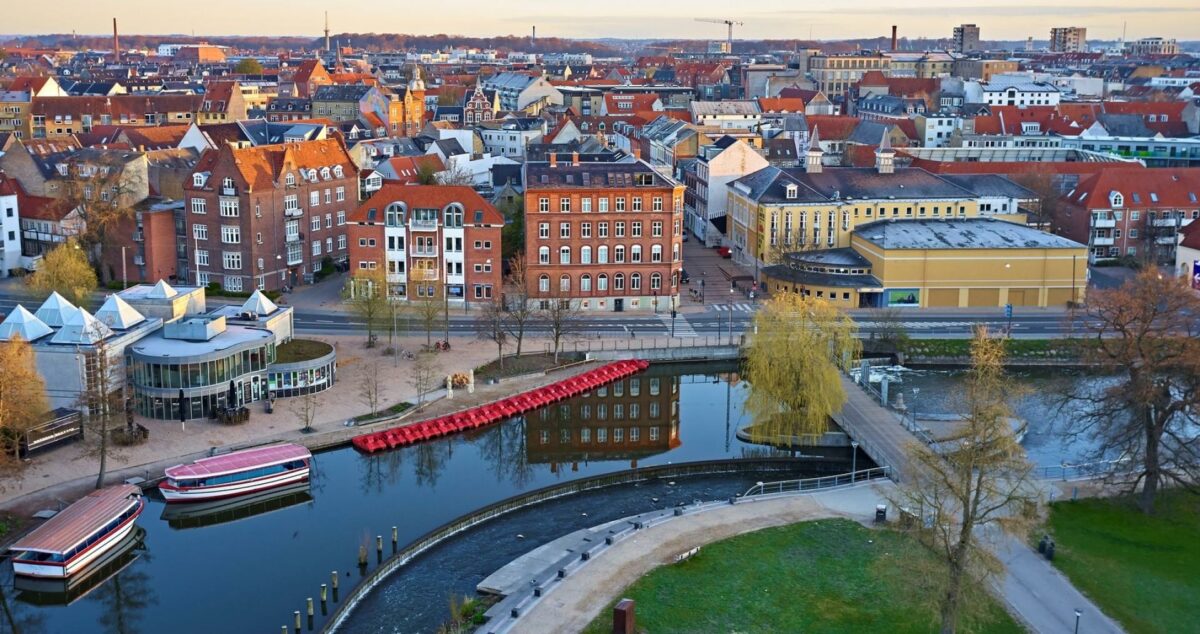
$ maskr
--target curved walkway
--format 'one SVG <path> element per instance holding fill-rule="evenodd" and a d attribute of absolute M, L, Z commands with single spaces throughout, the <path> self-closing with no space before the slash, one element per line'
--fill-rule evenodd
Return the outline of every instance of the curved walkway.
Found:
<path fill-rule="evenodd" d="M 684 515 L 643 529 L 609 547 L 603 555 L 590 560 L 576 572 L 547 586 L 542 598 L 526 609 L 519 619 L 490 624 L 480 632 L 520 631 L 524 634 L 552 634 L 581 631 L 628 586 L 658 566 L 672 562 L 675 556 L 694 548 L 741 534 L 802 521 L 839 517 L 865 522 L 873 521 L 876 504 L 886 503 L 886 493 L 895 485 L 888 481 L 876 481 L 869 484 L 801 495 L 790 495 L 717 506 L 703 512 Z"/>

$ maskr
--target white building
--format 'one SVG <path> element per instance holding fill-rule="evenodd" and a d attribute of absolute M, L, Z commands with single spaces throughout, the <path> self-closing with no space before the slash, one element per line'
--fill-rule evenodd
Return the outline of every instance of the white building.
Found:
<path fill-rule="evenodd" d="M 719 240 L 720 234 L 710 221 L 727 216 L 728 186 L 732 181 L 769 166 L 769 161 L 746 142 L 726 136 L 711 145 L 703 146 L 695 164 L 696 176 L 694 196 L 695 208 L 688 208 L 686 221 L 689 229 L 699 240 L 706 241 L 710 235 Z"/>
<path fill-rule="evenodd" d="M 964 95 L 966 103 L 980 103 L 999 106 L 1029 106 L 1044 105 L 1057 106 L 1061 99 L 1061 91 L 1051 84 L 1025 80 L 1010 79 L 1000 76 L 987 83 L 972 81 L 964 82 Z"/>
<path fill-rule="evenodd" d="M 484 89 L 497 92 L 500 102 L 500 109 L 512 112 L 536 108 L 539 102 L 555 105 L 562 105 L 563 99 L 562 94 L 543 76 L 534 76 L 513 72 L 501 72 L 483 81 Z"/>
<path fill-rule="evenodd" d="M 761 108 L 756 100 L 730 100 L 726 101 L 693 101 L 688 104 L 694 125 L 705 127 L 713 127 L 725 130 L 735 129 L 757 131 L 761 123 L 762 115 Z"/>
<path fill-rule="evenodd" d="M 510 117 L 498 120 L 486 121 L 478 124 L 477 129 L 487 152 L 495 156 L 514 158 L 524 157 L 526 146 L 541 139 L 547 131 L 546 120 L 534 117 Z"/>
<path fill-rule="evenodd" d="M 13 270 L 20 267 L 21 253 L 19 210 L 16 182 L 0 174 L 0 277 L 7 277 L 12 274 Z"/>

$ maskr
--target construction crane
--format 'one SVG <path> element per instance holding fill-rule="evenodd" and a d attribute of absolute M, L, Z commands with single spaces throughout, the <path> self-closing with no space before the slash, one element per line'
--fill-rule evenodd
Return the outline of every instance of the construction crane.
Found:
<path fill-rule="evenodd" d="M 733 28 L 735 25 L 739 26 L 743 26 L 744 22 L 726 19 L 695 18 L 696 21 L 710 23 L 723 24 L 727 26 L 728 30 L 728 52 L 733 53 Z"/>

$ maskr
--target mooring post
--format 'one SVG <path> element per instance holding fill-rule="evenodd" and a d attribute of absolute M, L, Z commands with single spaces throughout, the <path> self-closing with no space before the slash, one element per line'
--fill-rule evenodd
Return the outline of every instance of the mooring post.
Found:
<path fill-rule="evenodd" d="M 377 559 L 382 562 L 383 544 L 383 540 L 382 536 L 377 535 L 376 540 Z"/>
<path fill-rule="evenodd" d="M 338 574 L 339 573 L 335 570 L 331 572 L 331 585 L 334 590 L 338 589 L 339 578 Z"/>
<path fill-rule="evenodd" d="M 324 604 L 327 600 L 327 596 L 328 588 L 327 584 L 320 584 L 320 601 Z"/>
<path fill-rule="evenodd" d="M 368 559 L 367 551 L 367 547 L 364 545 L 360 545 L 358 556 L 358 564 L 360 568 L 366 568 Z"/>
<path fill-rule="evenodd" d="M 298 631 L 302 630 L 301 612 L 298 610 L 294 611 L 294 616 L 295 630 Z"/>
<path fill-rule="evenodd" d="M 396 526 L 391 527 L 392 533 L 392 546 L 393 554 L 396 552 L 398 544 L 398 527 Z"/>
<path fill-rule="evenodd" d="M 310 618 L 314 616 L 314 600 L 312 597 L 308 597 L 306 601 L 307 614 Z"/>

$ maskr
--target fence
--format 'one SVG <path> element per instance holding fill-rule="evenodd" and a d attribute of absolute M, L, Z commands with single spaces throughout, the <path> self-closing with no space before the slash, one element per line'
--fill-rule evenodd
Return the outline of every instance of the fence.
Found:
<path fill-rule="evenodd" d="M 1063 481 L 1094 478 L 1098 476 L 1106 475 L 1118 470 L 1121 465 L 1131 462 L 1131 458 L 1126 457 L 1116 459 L 1077 464 L 1070 464 L 1065 462 L 1060 465 L 1038 466 L 1036 470 L 1038 476 L 1044 480 L 1057 479 Z"/>
<path fill-rule="evenodd" d="M 876 480 L 890 477 L 890 467 L 878 467 L 830 476 L 771 482 L 759 482 L 746 491 L 742 497 L 791 493 L 797 493 Z"/>
<path fill-rule="evenodd" d="M 462 516 L 427 533 L 397 552 L 363 579 L 331 615 L 322 630 L 326 633 L 335 632 L 345 621 L 361 599 L 393 572 L 401 568 L 418 556 L 453 536 L 508 513 L 544 502 L 578 493 L 612 486 L 642 482 L 653 479 L 707 475 L 788 471 L 799 467 L 799 461 L 791 458 L 759 458 L 702 461 L 641 468 L 596 476 L 550 486 L 506 499 Z"/>
<path fill-rule="evenodd" d="M 563 343 L 560 352 L 570 352 L 581 353 L 611 351 L 626 351 L 635 352 L 683 348 L 734 348 L 739 350 L 746 345 L 746 335 L 736 335 L 731 344 L 729 336 L 700 336 L 684 338 L 664 337 L 628 338 L 601 338 L 567 342 Z M 546 342 L 545 349 L 547 354 L 553 353 L 552 344 Z"/>

